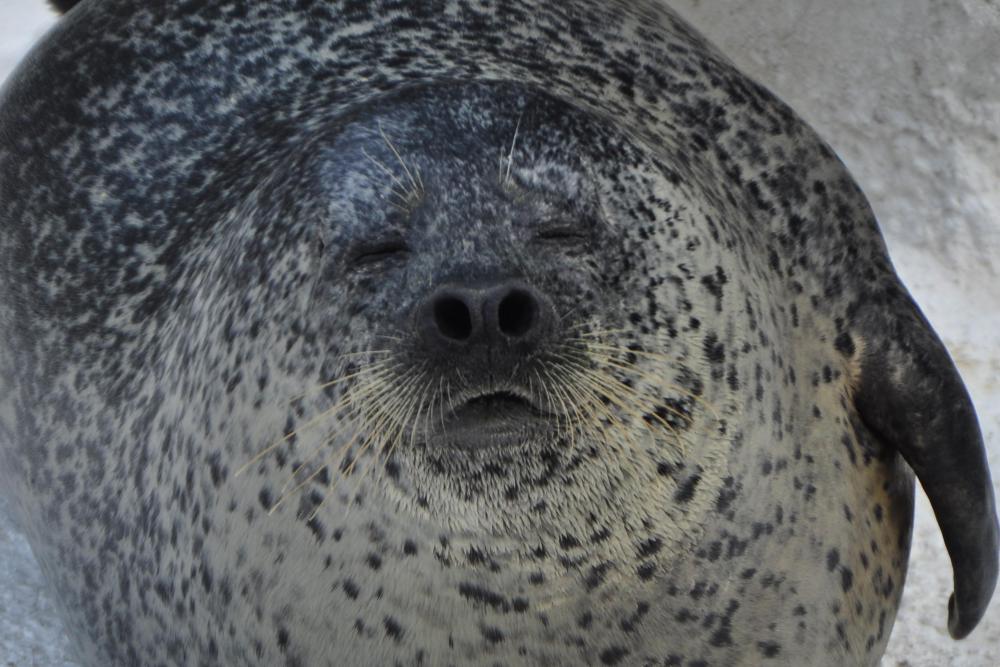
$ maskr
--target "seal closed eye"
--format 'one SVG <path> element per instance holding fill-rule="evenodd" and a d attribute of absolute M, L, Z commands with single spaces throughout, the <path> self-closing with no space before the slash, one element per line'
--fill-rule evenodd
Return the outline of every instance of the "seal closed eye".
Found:
<path fill-rule="evenodd" d="M 915 472 L 930 497 L 952 558 L 956 586 L 947 624 L 956 638 L 973 630 L 992 594 L 997 573 L 997 525 L 992 486 L 973 409 L 952 362 L 893 271 L 870 209 L 838 158 L 786 106 L 742 75 L 668 8 L 651 1 L 368 3 L 80 2 L 40 44 L 3 90 L 0 107 L 0 477 L 63 611 L 82 663 L 90 665 L 552 664 L 876 665 L 888 639 L 907 572 Z"/>

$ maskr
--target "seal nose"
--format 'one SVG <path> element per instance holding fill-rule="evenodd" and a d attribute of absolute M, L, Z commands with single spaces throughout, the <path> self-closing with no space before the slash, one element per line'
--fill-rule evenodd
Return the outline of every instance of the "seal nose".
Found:
<path fill-rule="evenodd" d="M 474 306 L 470 307 L 470 295 L 459 292 L 455 293 L 448 291 L 434 296 L 432 313 L 433 321 L 431 327 L 440 338 L 447 341 L 464 342 L 472 336 L 474 329 L 473 314 L 476 310 Z"/>
<path fill-rule="evenodd" d="M 510 341 L 528 341 L 539 331 L 539 317 L 541 310 L 541 299 L 531 288 L 524 286 L 510 286 L 506 285 L 495 289 L 488 296 L 484 310 L 484 317 L 488 332 L 498 339 L 505 338 Z"/>
<path fill-rule="evenodd" d="M 549 309 L 543 296 L 533 287 L 519 283 L 505 283 L 484 288 L 442 287 L 431 294 L 420 311 L 419 326 L 427 344 L 440 350 L 454 351 L 462 347 L 478 345 L 530 347 L 537 343 L 549 323 Z"/>

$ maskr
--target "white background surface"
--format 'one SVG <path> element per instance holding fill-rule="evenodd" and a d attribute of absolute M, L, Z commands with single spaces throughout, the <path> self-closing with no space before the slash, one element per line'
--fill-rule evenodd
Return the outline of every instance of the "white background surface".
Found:
<path fill-rule="evenodd" d="M 896 268 L 955 358 L 977 406 L 996 480 L 1000 470 L 1000 6 L 996 0 L 672 0 L 668 1 L 716 43 L 743 70 L 769 87 L 807 119 L 842 157 L 870 199 L 886 235 Z M 1000 666 L 1000 604 L 996 599 L 971 638 L 954 643 L 946 633 L 946 599 L 951 590 L 950 564 L 927 500 L 920 491 L 910 569 L 900 613 L 882 667 Z M 25 541 L 7 521 L 0 506 L 0 667 L 58 667 L 73 665 L 60 623 Z M 0 80 L 54 19 L 42 0 L 0 0 Z"/>

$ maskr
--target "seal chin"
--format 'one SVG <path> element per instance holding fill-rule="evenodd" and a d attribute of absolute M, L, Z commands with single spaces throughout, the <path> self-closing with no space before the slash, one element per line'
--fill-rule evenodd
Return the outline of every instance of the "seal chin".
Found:
<path fill-rule="evenodd" d="M 529 439 L 534 439 L 555 425 L 555 416 L 544 411 L 522 395 L 508 391 L 495 391 L 477 395 L 462 402 L 447 415 L 438 426 L 432 439 L 450 447 L 485 449 L 499 448 L 519 445 Z"/>

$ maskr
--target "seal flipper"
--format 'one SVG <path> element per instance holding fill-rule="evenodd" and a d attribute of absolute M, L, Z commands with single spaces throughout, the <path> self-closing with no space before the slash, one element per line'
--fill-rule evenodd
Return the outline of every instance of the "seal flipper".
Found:
<path fill-rule="evenodd" d="M 80 2 L 80 0 L 49 0 L 49 3 L 58 13 L 63 14 L 67 12 Z"/>
<path fill-rule="evenodd" d="M 906 291 L 896 287 L 887 304 L 864 304 L 852 319 L 865 339 L 860 382 L 855 391 L 855 403 L 864 422 L 885 442 L 896 448 L 914 471 L 931 503 L 953 565 L 954 591 L 949 600 L 948 628 L 952 637 L 958 640 L 968 635 L 982 618 L 996 585 L 998 573 L 998 525 L 994 496 L 981 432 L 968 392 L 942 343 Z"/>

